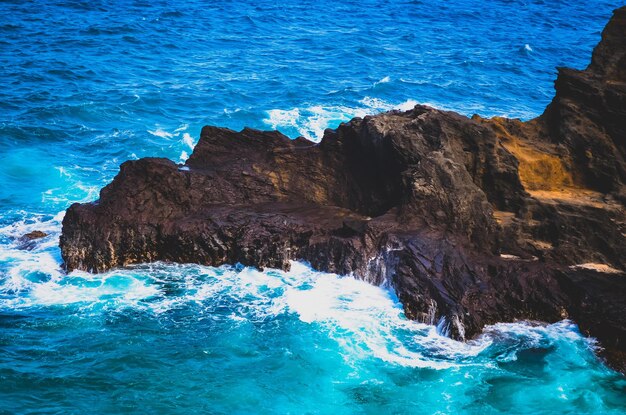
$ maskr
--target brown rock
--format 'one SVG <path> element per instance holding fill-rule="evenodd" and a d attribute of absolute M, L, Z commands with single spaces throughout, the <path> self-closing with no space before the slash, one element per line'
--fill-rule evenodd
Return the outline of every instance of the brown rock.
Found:
<path fill-rule="evenodd" d="M 592 64 L 584 71 L 561 70 L 556 84 L 557 96 L 540 118 L 524 123 L 517 120 L 469 118 L 419 105 L 407 112 L 394 111 L 363 119 L 357 118 L 326 133 L 318 145 L 301 138 L 292 141 L 280 133 L 205 127 L 191 157 L 182 167 L 162 158 L 124 162 L 112 183 L 102 189 L 98 202 L 72 205 L 65 216 L 60 244 L 67 271 L 80 269 L 98 272 L 135 263 L 160 260 L 218 265 L 239 262 L 247 266 L 288 268 L 290 259 L 309 261 L 315 269 L 353 275 L 375 284 L 388 284 L 395 289 L 408 317 L 433 324 L 445 319 L 446 332 L 459 340 L 477 335 L 485 324 L 520 319 L 555 321 L 568 316 L 579 324 L 584 333 L 599 338 L 612 365 L 624 371 L 626 351 L 626 277 L 618 272 L 626 268 L 625 160 L 626 148 L 626 91 L 624 73 L 626 7 L 616 11 L 594 53 Z M 586 263 L 603 264 L 607 267 L 575 267 Z"/>
<path fill-rule="evenodd" d="M 22 236 L 20 239 L 25 240 L 32 240 L 42 238 L 48 236 L 46 233 L 41 231 L 36 230 L 31 232 L 30 232 Z"/>
<path fill-rule="evenodd" d="M 36 245 L 36 241 L 49 235 L 44 232 L 36 230 L 24 235 L 18 239 L 19 249 L 32 250 Z"/>

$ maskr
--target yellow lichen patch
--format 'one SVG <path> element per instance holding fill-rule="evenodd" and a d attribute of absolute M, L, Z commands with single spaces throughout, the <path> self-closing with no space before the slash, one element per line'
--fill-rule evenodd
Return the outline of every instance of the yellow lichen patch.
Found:
<path fill-rule="evenodd" d="M 326 193 L 326 189 L 324 189 L 324 187 L 317 185 L 313 187 L 313 200 L 319 203 L 322 203 L 327 201 L 328 200 L 328 196 Z"/>
<path fill-rule="evenodd" d="M 503 146 L 517 158 L 519 162 L 519 173 L 521 182 L 527 190 L 555 190 L 574 186 L 574 182 L 571 174 L 562 159 L 555 155 L 533 149 L 520 141 L 513 138 L 502 142 Z"/>
<path fill-rule="evenodd" d="M 574 186 L 574 181 L 568 161 L 556 155 L 556 151 L 550 151 L 549 145 L 545 143 L 540 144 L 526 140 L 525 136 L 536 136 L 538 131 L 534 123 L 524 123 L 514 120 L 509 120 L 497 117 L 483 121 L 491 126 L 505 148 L 516 157 L 519 162 L 518 168 L 520 179 L 526 190 L 530 191 L 537 190 L 557 190 Z"/>
<path fill-rule="evenodd" d="M 297 177 L 294 179 L 289 169 L 282 169 L 279 161 L 276 161 L 276 170 L 266 170 L 262 167 L 253 163 L 252 168 L 258 177 L 266 177 L 272 185 L 276 192 L 276 196 L 285 199 L 290 192 L 301 192 L 303 200 L 313 201 L 319 203 L 326 203 L 329 198 L 327 187 L 320 183 L 306 183 L 299 181 Z"/>
<path fill-rule="evenodd" d="M 283 181 L 276 172 L 272 171 L 270 171 L 266 173 L 267 176 L 270 180 L 272 184 L 277 191 L 281 191 L 283 187 L 283 185 L 282 187 Z"/>
<path fill-rule="evenodd" d="M 283 193 L 289 184 L 289 177 L 280 173 L 278 169 L 275 171 L 267 171 L 253 163 L 252 168 L 258 176 L 264 176 L 268 178 L 272 184 L 274 188 L 279 195 Z"/>
<path fill-rule="evenodd" d="M 511 212 L 502 211 L 494 210 L 493 215 L 499 225 L 504 226 L 509 225 L 513 220 L 515 216 L 515 214 Z"/>
<path fill-rule="evenodd" d="M 497 117 L 486 119 L 475 116 L 474 120 L 490 126 L 498 138 L 500 144 L 519 161 L 518 170 L 520 180 L 526 191 L 533 197 L 545 203 L 568 204 L 581 205 L 599 208 L 611 207 L 602 194 L 588 189 L 581 185 L 576 179 L 575 171 L 569 158 L 559 156 L 559 149 L 547 140 L 541 124 L 533 120 L 524 122 Z M 495 217 L 500 224 L 506 223 L 506 217 Z"/>

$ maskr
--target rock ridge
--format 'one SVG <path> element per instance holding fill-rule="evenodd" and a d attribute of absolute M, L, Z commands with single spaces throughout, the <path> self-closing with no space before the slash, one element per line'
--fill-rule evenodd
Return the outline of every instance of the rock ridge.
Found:
<path fill-rule="evenodd" d="M 419 105 L 407 112 L 394 111 L 352 120 L 326 132 L 319 145 L 302 138 L 292 140 L 278 132 L 204 127 L 194 152 L 182 166 L 166 159 L 148 158 L 123 163 L 116 178 L 101 190 L 98 202 L 71 205 L 64 218 L 60 246 L 67 272 L 77 269 L 98 272 L 142 262 L 167 261 L 216 265 L 230 263 L 287 269 L 291 260 L 305 260 L 318 270 L 347 274 L 394 288 L 409 318 L 440 325 L 452 337 L 463 340 L 479 334 L 485 324 L 522 319 L 549 321 L 572 318 L 584 333 L 599 339 L 603 356 L 615 369 L 626 371 L 626 213 L 626 6 L 615 11 L 585 71 L 559 68 L 555 98 L 540 117 L 526 122 L 501 118 L 468 117 Z"/>

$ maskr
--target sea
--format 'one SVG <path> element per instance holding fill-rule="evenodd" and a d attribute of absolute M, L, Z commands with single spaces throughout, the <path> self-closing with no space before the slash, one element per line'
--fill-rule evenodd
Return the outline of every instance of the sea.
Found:
<path fill-rule="evenodd" d="M 408 320 L 392 289 L 370 285 L 353 277 L 317 272 L 305 263 L 293 262 L 290 272 L 247 268 L 235 263 L 218 267 L 159 263 L 138 265 L 101 274 L 81 272 L 64 273 L 58 243 L 64 211 L 71 203 L 94 201 L 125 160 L 156 156 L 183 162 L 190 155 L 204 125 L 278 130 L 292 138 L 302 136 L 318 142 L 326 130 L 354 117 L 424 104 L 469 115 L 516 117 L 525 120 L 539 116 L 554 94 L 553 84 L 559 65 L 584 69 L 618 0 L 252 0 L 105 0 L 1 0 L 0 5 L 0 414 L 626 414 L 626 379 L 596 358 L 599 344 L 581 334 L 575 322 L 566 320 L 552 324 L 525 321 L 489 326 L 476 338 L 462 343 L 447 338 L 435 327 Z M 26 246 L 19 237 L 37 229 L 49 235 Z"/>

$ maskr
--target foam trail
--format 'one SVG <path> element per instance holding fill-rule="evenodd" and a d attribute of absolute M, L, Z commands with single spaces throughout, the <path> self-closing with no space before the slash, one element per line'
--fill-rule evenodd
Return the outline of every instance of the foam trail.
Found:
<path fill-rule="evenodd" d="M 192 151 L 194 147 L 195 146 L 194 141 L 190 134 L 188 133 L 184 133 L 182 139 L 183 143 L 188 146 Z"/>
<path fill-rule="evenodd" d="M 290 110 L 285 110 L 275 109 L 267 111 L 269 118 L 263 120 L 266 124 L 270 125 L 272 129 L 276 129 L 280 127 L 297 127 L 297 122 L 300 117 L 300 112 L 298 108 Z"/>
<path fill-rule="evenodd" d="M 418 103 L 413 100 L 408 100 L 397 104 L 393 104 L 377 98 L 366 97 L 359 101 L 362 107 L 332 106 L 323 106 L 319 105 L 300 108 L 294 108 L 289 110 L 275 109 L 267 111 L 268 117 L 262 121 L 273 129 L 287 130 L 287 132 L 294 131 L 299 135 L 316 142 L 320 142 L 326 128 L 336 128 L 340 123 L 348 121 L 355 117 L 362 117 L 375 114 L 379 112 L 397 109 L 406 111 L 411 109 Z"/>
<path fill-rule="evenodd" d="M 154 130 L 148 130 L 148 133 L 161 138 L 173 138 L 175 135 L 159 127 L 158 127 Z"/>
<path fill-rule="evenodd" d="M 380 80 L 375 82 L 373 85 L 375 87 L 379 85 L 389 83 L 391 80 L 392 79 L 388 76 L 383 77 L 385 78 L 380 79 Z"/>
<path fill-rule="evenodd" d="M 1 292 L 20 291 L 21 295 L 10 298 L 0 297 L 0 309 L 79 305 L 82 314 L 129 308 L 158 315 L 177 309 L 183 309 L 195 304 L 200 307 L 199 313 L 213 315 L 214 311 L 227 305 L 233 311 L 229 316 L 235 323 L 244 321 L 259 322 L 282 315 L 294 315 L 305 324 L 317 326 L 339 345 L 345 360 L 355 362 L 374 357 L 391 364 L 407 367 L 446 369 L 477 364 L 474 360 L 492 348 L 493 344 L 513 341 L 536 346 L 562 337 L 574 341 L 581 338 L 570 322 L 549 326 L 535 326 L 521 323 L 493 325 L 487 328 L 484 335 L 468 343 L 458 342 L 438 334 L 435 327 L 406 319 L 401 306 L 390 291 L 353 278 L 318 272 L 301 263 L 293 262 L 290 273 L 274 270 L 259 271 L 255 269 L 226 266 L 216 268 L 195 265 L 149 264 L 98 274 L 80 272 L 64 275 L 60 270 L 58 257 L 49 250 L 43 249 L 33 254 L 24 252 L 9 272 L 9 278 L 2 281 Z M 499 357 L 502 361 L 515 357 L 506 354 Z"/>
<path fill-rule="evenodd" d="M 572 342 L 584 341 L 573 324 L 567 321 L 547 326 L 526 323 L 498 324 L 486 328 L 484 334 L 475 340 L 465 343 L 455 341 L 438 333 L 436 327 L 408 320 L 392 292 L 351 277 L 342 277 L 335 274 L 316 272 L 303 263 L 292 262 L 290 272 L 224 266 L 216 268 L 196 265 L 148 264 L 97 274 L 76 271 L 68 275 L 62 273 L 60 255 L 57 244 L 64 211 L 52 217 L 34 216 L 0 228 L 0 237 L 12 239 L 14 243 L 0 246 L 0 298 L 0 310 L 13 310 L 36 307 L 78 306 L 77 312 L 90 314 L 129 308 L 158 315 L 177 309 L 183 309 L 195 304 L 201 307 L 200 313 L 213 315 L 214 311 L 227 305 L 232 311 L 229 317 L 236 323 L 244 321 L 259 322 L 282 315 L 295 315 L 301 322 L 318 327 L 339 345 L 346 361 L 355 362 L 374 357 L 388 363 L 406 367 L 448 369 L 477 364 L 480 356 L 493 354 L 496 361 L 515 361 L 517 351 L 529 347 L 545 347 L 561 340 Z M 33 230 L 42 230 L 50 235 L 36 243 L 32 251 L 19 250 L 18 237 Z M 511 343 L 517 347 L 500 349 L 494 346 Z"/>

